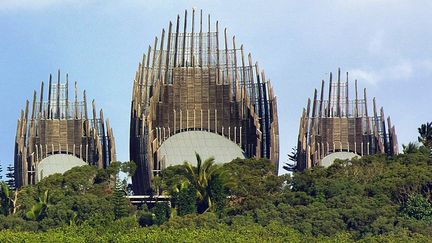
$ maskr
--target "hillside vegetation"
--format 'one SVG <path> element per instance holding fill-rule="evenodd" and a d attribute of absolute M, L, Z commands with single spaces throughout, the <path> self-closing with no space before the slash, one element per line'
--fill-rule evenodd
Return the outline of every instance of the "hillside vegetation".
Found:
<path fill-rule="evenodd" d="M 0 242 L 32 242 L 37 241 L 60 242 L 136 242 L 140 241 L 161 242 L 212 242 L 217 241 L 236 242 L 307 242 L 312 241 L 345 242 L 355 241 L 370 242 L 405 242 L 409 241 L 428 242 L 432 236 L 432 165 L 429 148 L 424 146 L 413 146 L 400 155 L 392 157 L 380 155 L 345 161 L 337 161 L 328 168 L 316 167 L 293 175 L 275 176 L 273 166 L 268 160 L 237 159 L 222 166 L 215 165 L 210 158 L 202 162 L 198 155 L 197 168 L 188 164 L 167 168 L 155 181 L 155 191 L 164 191 L 172 196 L 171 208 L 167 203 L 158 203 L 152 207 L 134 208 L 125 197 L 126 186 L 115 179 L 120 165 L 116 164 L 107 169 L 101 170 L 88 166 L 74 168 L 63 175 L 58 174 L 47 177 L 36 185 L 23 187 L 17 192 L 17 196 L 3 184 L 1 192 Z"/>

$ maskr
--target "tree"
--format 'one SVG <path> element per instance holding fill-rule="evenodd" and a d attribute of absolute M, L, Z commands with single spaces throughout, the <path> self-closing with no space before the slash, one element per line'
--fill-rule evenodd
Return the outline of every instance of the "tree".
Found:
<path fill-rule="evenodd" d="M 123 188 L 123 187 L 119 181 L 117 181 L 115 189 L 112 196 L 112 199 L 114 214 L 115 219 L 117 220 L 123 217 L 125 217 L 129 215 L 128 208 L 129 201 L 125 198 L 125 194 Z"/>
<path fill-rule="evenodd" d="M 402 144 L 403 149 L 403 153 L 406 154 L 414 153 L 418 152 L 419 148 L 419 147 L 418 143 L 410 142 L 406 145 Z"/>
<path fill-rule="evenodd" d="M 419 143 L 420 142 L 424 144 L 423 145 L 431 149 L 432 149 L 432 122 L 427 122 L 426 124 L 422 124 L 418 129 L 418 131 L 420 135 L 418 138 Z"/>
<path fill-rule="evenodd" d="M 215 164 L 214 158 L 211 157 L 202 162 L 200 155 L 196 152 L 197 167 L 193 167 L 191 163 L 186 161 L 184 164 L 185 172 L 185 176 L 189 183 L 196 191 L 197 200 L 198 204 L 198 213 L 203 213 L 209 210 L 211 211 L 215 209 L 215 199 L 212 194 L 212 190 L 216 187 L 218 182 L 224 188 L 232 187 L 233 181 L 229 175 L 223 170 L 221 166 Z"/>
<path fill-rule="evenodd" d="M 169 219 L 170 215 L 170 208 L 167 202 L 160 202 L 159 203 L 155 203 L 157 204 L 152 208 L 152 210 L 155 215 L 154 223 L 158 225 L 160 225 L 167 221 Z"/>
<path fill-rule="evenodd" d="M 1 164 L 1 160 L 0 162 L 0 180 L 2 180 L 2 178 L 3 178 L 1 173 L 3 172 L 2 165 Z"/>
<path fill-rule="evenodd" d="M 422 194 L 418 194 L 409 198 L 406 204 L 402 209 L 402 214 L 409 217 L 414 218 L 418 220 L 423 220 L 430 221 L 432 224 L 432 206 L 428 199 L 421 195 Z"/>
<path fill-rule="evenodd" d="M 6 215 L 6 216 L 10 214 L 11 213 L 12 203 L 12 192 L 8 186 L 5 182 L 1 181 L 0 184 L 0 214 Z"/>
<path fill-rule="evenodd" d="M 196 196 L 197 192 L 195 188 L 191 186 L 189 186 L 185 183 L 183 183 L 179 191 L 175 195 L 176 199 L 177 215 L 182 216 L 189 214 L 193 214 L 197 212 L 196 201 Z"/>
<path fill-rule="evenodd" d="M 285 163 L 286 164 L 282 167 L 286 170 L 290 172 L 292 172 L 296 171 L 298 155 L 297 151 L 297 147 L 293 147 L 292 150 L 291 154 L 288 154 L 288 157 L 289 161 Z M 290 161 L 292 162 L 289 162 Z"/>
<path fill-rule="evenodd" d="M 15 183 L 14 168 L 12 164 L 8 164 L 10 165 L 7 168 L 6 178 L 7 178 L 6 182 L 9 187 L 11 190 L 15 190 L 16 189 L 15 187 Z"/>
<path fill-rule="evenodd" d="M 46 211 L 48 207 L 49 191 L 47 190 L 43 193 L 45 194 L 41 197 L 39 197 L 39 202 L 38 202 L 32 206 L 31 210 L 26 213 L 26 217 L 29 219 L 36 221 L 38 221 L 42 220 L 45 216 Z"/>

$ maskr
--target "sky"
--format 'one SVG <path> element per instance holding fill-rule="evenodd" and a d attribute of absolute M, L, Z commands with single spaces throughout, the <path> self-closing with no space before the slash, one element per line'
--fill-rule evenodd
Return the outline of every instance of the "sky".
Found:
<path fill-rule="evenodd" d="M 0 0 L 0 159 L 3 169 L 13 162 L 15 133 L 20 110 L 24 108 L 26 99 L 32 99 L 33 90 L 38 90 L 42 81 L 47 81 L 50 73 L 55 74 L 58 69 L 68 74 L 71 81 L 78 81 L 79 90 L 86 89 L 88 98 L 96 100 L 97 107 L 103 109 L 105 117 L 109 118 L 115 134 L 118 160 L 126 162 L 129 158 L 129 124 L 132 83 L 140 59 L 156 36 L 160 36 L 162 28 L 167 28 L 169 21 L 175 21 L 177 14 L 183 14 L 184 10 L 203 9 L 204 14 L 211 14 L 213 19 L 218 19 L 221 27 L 227 27 L 229 35 L 235 35 L 237 43 L 242 43 L 246 50 L 266 73 L 266 77 L 271 80 L 278 100 L 280 135 L 280 165 L 287 161 L 287 155 L 297 142 L 300 115 L 314 89 L 319 88 L 321 79 L 328 80 L 329 72 L 336 72 L 339 66 L 343 72 L 349 71 L 351 79 L 358 79 L 359 88 L 367 88 L 369 98 L 376 97 L 378 106 L 383 106 L 386 115 L 390 115 L 395 126 L 400 146 L 417 140 L 417 129 L 421 124 L 432 120 L 432 112 L 429 104 L 432 86 L 432 0 L 383 0 L 261 1 L 241 0 L 231 1 L 209 0 L 200 1 L 94 0 Z"/>

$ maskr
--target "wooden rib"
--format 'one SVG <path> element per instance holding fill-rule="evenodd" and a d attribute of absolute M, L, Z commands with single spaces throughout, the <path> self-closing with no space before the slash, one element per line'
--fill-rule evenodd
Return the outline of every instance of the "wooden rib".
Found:
<path fill-rule="evenodd" d="M 97 120 L 96 111 L 95 100 L 92 100 L 92 105 L 93 121 L 93 126 L 95 133 L 95 137 L 98 133 Z"/>
<path fill-rule="evenodd" d="M 169 25 L 168 35 L 167 48 L 167 52 L 165 64 L 165 73 L 164 84 L 166 83 L 170 83 L 168 79 L 169 69 L 170 53 L 171 49 L 171 45 L 172 27 L 172 23 L 170 20 Z"/>
<path fill-rule="evenodd" d="M 165 31 L 166 30 L 162 29 L 161 41 L 160 42 L 159 58 L 158 69 L 157 80 L 160 80 L 161 78 L 161 69 L 162 65 L 163 51 L 164 45 L 163 47 L 165 35 Z"/>
<path fill-rule="evenodd" d="M 315 118 L 316 116 L 316 111 L 317 95 L 317 89 L 315 89 L 314 92 L 314 96 L 312 106 L 312 118 Z"/>
<path fill-rule="evenodd" d="M 74 115 L 75 119 L 78 119 L 78 97 L 77 82 L 75 81 L 74 89 L 75 91 L 74 109 Z"/>
<path fill-rule="evenodd" d="M 367 134 L 371 134 L 371 128 L 370 119 L 368 113 L 367 101 L 366 88 L 364 88 L 364 105 L 365 115 L 367 119 Z"/>
<path fill-rule="evenodd" d="M 359 117 L 359 113 L 358 100 L 358 91 L 357 82 L 357 78 L 355 81 L 355 117 Z"/>
<path fill-rule="evenodd" d="M 24 116 L 26 123 L 28 119 L 29 109 L 29 102 L 30 101 L 26 100 L 26 106 Z"/>
<path fill-rule="evenodd" d="M 254 105 L 255 111 L 256 111 L 255 103 L 256 101 L 256 93 L 254 77 L 253 71 L 254 73 L 253 67 L 251 53 L 249 53 L 248 56 L 248 63 L 250 70 L 250 83 L 251 83 L 253 88 L 252 89 L 252 97 Z"/>
<path fill-rule="evenodd" d="M 340 98 L 341 94 L 341 90 L 340 73 L 340 68 L 338 68 L 337 86 L 337 105 L 336 109 L 337 117 L 340 117 L 341 115 L 341 105 L 340 101 L 341 102 Z"/>
<path fill-rule="evenodd" d="M 101 129 L 100 134 L 102 134 L 102 137 L 100 137 L 102 145 L 102 152 L 101 150 L 102 155 L 102 159 L 99 159 L 100 162 L 103 162 L 99 164 L 99 168 L 104 168 L 107 163 L 108 165 L 110 160 L 106 155 L 107 141 L 105 129 L 104 120 L 103 110 L 101 108 L 100 113 L 100 123 L 99 121 L 100 127 Z"/>
<path fill-rule="evenodd" d="M 332 98 L 331 94 L 332 90 L 332 74 L 330 71 L 329 84 L 329 94 L 328 98 L 327 117 L 331 117 L 331 104 Z"/>
<path fill-rule="evenodd" d="M 349 79 L 348 72 L 346 72 L 346 95 L 345 93 L 346 97 L 345 101 L 346 103 L 346 117 L 350 116 L 349 115 Z"/>
<path fill-rule="evenodd" d="M 173 66 L 176 67 L 177 67 L 177 59 L 178 43 L 179 27 L 180 16 L 178 15 L 177 15 L 176 32 L 174 48 L 174 62 Z"/>
<path fill-rule="evenodd" d="M 200 11 L 200 22 L 199 39 L 199 64 L 202 68 L 203 65 L 203 61 L 202 48 L 202 29 L 203 23 L 202 12 L 202 8 Z"/>
<path fill-rule="evenodd" d="M 159 38 L 155 37 L 153 51 L 151 70 L 150 77 L 150 86 L 154 85 L 155 81 L 155 76 L 154 71 L 155 73 L 156 59 L 156 53 L 157 49 L 158 39 Z"/>
<path fill-rule="evenodd" d="M 192 18 L 191 37 L 191 41 L 190 60 L 190 64 L 193 68 L 195 66 L 194 63 L 195 62 L 194 57 L 194 33 L 195 17 L 195 9 L 193 9 L 192 12 Z"/>
<path fill-rule="evenodd" d="M 234 58 L 233 63 L 234 61 L 234 76 L 235 74 L 234 80 L 236 84 L 236 86 L 240 86 L 238 78 L 238 70 L 236 50 L 235 36 L 233 36 L 232 40 L 233 44 L 233 48 Z"/>
<path fill-rule="evenodd" d="M 319 110 L 319 115 L 317 116 L 322 117 L 322 108 L 324 96 L 324 90 L 325 84 L 324 80 L 322 80 L 321 89 L 320 101 Z"/>
<path fill-rule="evenodd" d="M 42 116 L 43 108 L 43 98 L 44 86 L 44 82 L 42 81 L 41 83 L 40 96 L 39 112 Z"/>
<path fill-rule="evenodd" d="M 35 119 L 36 103 L 36 98 L 37 94 L 35 90 L 34 92 L 33 99 L 32 108 L 32 112 L 31 119 L 33 120 Z"/>
<path fill-rule="evenodd" d="M 242 70 L 242 71 L 244 86 L 247 87 L 246 84 L 247 81 L 250 81 L 248 80 L 246 80 L 246 71 L 245 67 L 244 52 L 243 45 L 240 46 L 241 54 Z M 233 51 L 236 52 L 236 50 Z M 250 87 L 252 87 L 251 85 Z M 250 83 L 249 84 L 250 86 Z"/>
<path fill-rule="evenodd" d="M 211 59 L 211 18 L 209 13 L 208 18 L 208 38 L 207 43 L 208 47 L 207 62 L 207 66 L 210 67 Z"/>
<path fill-rule="evenodd" d="M 65 100 L 66 98 L 65 105 L 65 119 L 68 119 L 69 101 L 68 92 L 69 87 L 68 89 L 68 86 L 69 83 L 68 80 L 69 82 L 68 78 L 68 74 L 66 74 L 66 80 L 65 95 Z"/>
<path fill-rule="evenodd" d="M 216 47 L 217 63 L 217 74 L 218 72 L 217 79 L 218 79 L 217 82 L 220 83 L 220 61 L 219 44 L 219 25 L 217 20 L 216 23 Z M 225 84 L 224 80 L 221 82 L 224 82 Z"/>
<path fill-rule="evenodd" d="M 144 101 L 140 100 L 140 105 L 145 104 L 146 106 L 149 98 L 148 95 L 148 86 L 150 70 L 150 64 L 151 50 L 151 46 L 148 47 L 147 56 L 146 68 L 145 78 L 144 95 Z"/>
<path fill-rule="evenodd" d="M 227 74 L 226 78 L 228 81 L 228 83 L 232 84 L 231 77 L 230 79 L 229 67 L 228 69 L 229 64 L 228 47 L 227 32 L 227 28 L 225 28 L 224 31 L 224 35 L 225 51 L 225 64 L 226 76 Z M 233 81 L 236 82 L 236 80 Z"/>
<path fill-rule="evenodd" d="M 384 110 L 382 106 L 380 109 L 380 122 L 382 126 L 383 129 L 382 130 L 383 134 L 384 148 L 383 152 L 385 153 L 389 145 L 388 146 L 387 134 L 385 120 Z"/>
<path fill-rule="evenodd" d="M 187 26 L 187 10 L 185 10 L 184 24 L 183 35 L 182 56 L 182 66 L 185 67 L 185 58 L 186 42 L 186 36 L 187 32 L 186 34 Z"/>
<path fill-rule="evenodd" d="M 84 119 L 87 120 L 88 120 L 88 116 L 87 105 L 87 101 L 86 92 L 84 89 L 83 93 L 83 97 L 84 101 L 83 99 L 84 104 L 82 105 L 84 105 L 83 110 L 84 108 Z"/>
<path fill-rule="evenodd" d="M 47 114 L 48 112 L 47 117 L 49 120 L 51 117 L 51 102 L 52 86 L 52 75 L 50 74 L 49 78 L 48 95 L 48 101 Z"/>
<path fill-rule="evenodd" d="M 58 74 L 57 91 L 57 100 L 56 115 L 59 120 L 60 118 L 60 70 L 58 70 Z"/>

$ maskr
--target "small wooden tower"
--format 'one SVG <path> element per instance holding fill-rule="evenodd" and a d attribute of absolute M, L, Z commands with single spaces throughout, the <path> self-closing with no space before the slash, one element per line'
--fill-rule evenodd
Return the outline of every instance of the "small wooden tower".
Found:
<path fill-rule="evenodd" d="M 373 98 L 373 110 L 368 110 L 366 91 L 364 88 L 363 94 L 358 94 L 357 83 L 355 79 L 354 100 L 349 98 L 349 86 L 348 73 L 346 73 L 346 81 L 341 80 L 341 74 L 339 68 L 336 82 L 330 72 L 328 96 L 327 100 L 324 98 L 325 90 L 325 84 L 322 80 L 320 97 L 315 89 L 313 100 L 308 99 L 307 107 L 303 111 L 300 121 L 297 152 L 297 165 L 296 169 L 301 170 L 315 166 L 328 165 L 323 163 L 324 159 L 329 155 L 338 152 L 346 152 L 361 156 L 365 155 L 382 154 L 394 155 L 398 153 L 397 137 L 395 131 L 395 127 L 391 125 L 390 117 L 385 119 L 383 107 L 379 111 L 376 106 L 375 98 Z"/>
<path fill-rule="evenodd" d="M 279 137 L 276 98 L 269 80 L 265 78 L 264 71 L 260 70 L 257 63 L 253 63 L 251 54 L 245 55 L 242 45 L 237 45 L 235 37 L 229 38 L 226 28 L 221 32 L 217 21 L 213 26 L 209 14 L 207 18 L 201 13 L 195 17 L 195 9 L 189 17 L 186 10 L 182 25 L 178 16 L 175 24 L 169 23 L 168 32 L 162 31 L 160 39 L 156 37 L 153 47 L 149 46 L 148 51 L 144 56 L 137 70 L 133 86 L 130 137 L 130 159 L 137 163 L 137 171 L 133 178 L 133 189 L 136 194 L 145 194 L 151 192 L 151 179 L 170 163 L 161 154 L 159 149 L 171 136 L 188 131 L 204 131 L 222 136 L 236 144 L 243 152 L 245 157 L 269 158 L 277 166 L 279 159 Z M 191 141 L 184 140 L 184 144 Z"/>
<path fill-rule="evenodd" d="M 38 167 L 43 160 L 53 155 L 61 154 L 74 156 L 87 164 L 93 165 L 99 168 L 104 168 L 114 161 L 116 156 L 115 149 L 115 145 L 113 133 L 108 120 L 105 123 L 102 110 L 96 112 L 95 101 L 92 102 L 92 117 L 89 117 L 87 110 L 87 99 L 85 90 L 83 93 L 83 101 L 78 101 L 78 91 L 76 81 L 75 84 L 74 100 L 69 100 L 69 83 L 67 74 L 65 83 L 60 83 L 60 71 L 58 71 L 58 77 L 57 82 L 53 82 L 51 74 L 49 79 L 47 100 L 44 100 L 44 81 L 41 85 L 39 101 L 35 90 L 31 107 L 27 99 L 25 110 L 21 110 L 21 115 L 19 119 L 16 133 L 15 154 L 15 179 L 17 187 L 37 183 L 43 177 L 37 173 Z M 66 161 L 58 161 L 58 163 L 67 163 Z M 69 166 L 66 164 L 62 167 Z"/>

